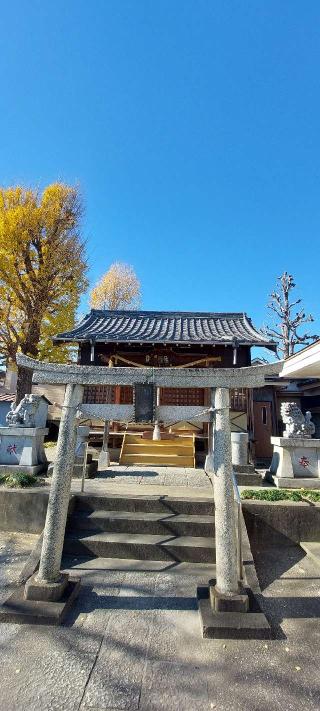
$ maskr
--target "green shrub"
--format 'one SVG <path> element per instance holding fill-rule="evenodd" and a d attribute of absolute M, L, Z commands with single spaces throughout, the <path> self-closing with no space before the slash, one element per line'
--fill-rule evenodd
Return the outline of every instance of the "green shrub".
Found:
<path fill-rule="evenodd" d="M 9 488 L 23 488 L 31 486 L 40 483 L 36 476 L 28 473 L 22 472 L 16 472 L 8 474 L 0 474 L 0 483 Z"/>
<path fill-rule="evenodd" d="M 320 502 L 320 491 L 318 490 L 311 490 L 301 489 L 301 495 L 309 500 L 314 503 Z"/>
<path fill-rule="evenodd" d="M 297 501 L 302 501 L 302 496 L 300 491 L 293 490 L 277 489 L 268 489 L 252 490 L 246 489 L 241 491 L 241 498 L 245 500 L 247 499 L 270 501 L 276 501 L 289 500 L 299 502 Z"/>

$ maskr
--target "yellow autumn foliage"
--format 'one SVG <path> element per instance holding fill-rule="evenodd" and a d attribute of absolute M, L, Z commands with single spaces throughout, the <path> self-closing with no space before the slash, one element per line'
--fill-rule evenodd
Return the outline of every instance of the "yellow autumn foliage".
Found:
<path fill-rule="evenodd" d="M 114 263 L 104 275 L 91 292 L 90 299 L 91 308 L 106 310 L 129 309 L 134 309 L 139 307 L 141 296 L 141 287 L 140 282 L 131 266 L 124 263 Z"/>
<path fill-rule="evenodd" d="M 87 288 L 85 247 L 80 235 L 81 202 L 77 188 L 59 183 L 54 183 L 45 188 L 42 193 L 35 189 L 18 186 L 0 189 L 0 354 L 3 360 L 14 360 L 18 349 L 31 356 L 62 361 L 68 359 L 68 348 L 59 349 L 52 346 L 51 338 L 56 332 L 73 327 L 81 293 Z"/>

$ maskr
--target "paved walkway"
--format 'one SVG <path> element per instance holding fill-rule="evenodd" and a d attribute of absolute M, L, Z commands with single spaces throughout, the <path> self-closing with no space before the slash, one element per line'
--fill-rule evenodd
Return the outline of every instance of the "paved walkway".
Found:
<path fill-rule="evenodd" d="M 201 497 L 206 496 L 212 498 L 212 484 L 203 469 L 163 467 L 147 467 L 139 466 L 129 467 L 112 464 L 110 468 L 102 472 L 98 472 L 95 478 L 85 480 L 85 493 L 126 493 L 135 495 L 144 494 L 183 496 Z M 81 479 L 72 479 L 72 491 L 76 492 L 81 490 Z"/>
<path fill-rule="evenodd" d="M 221 711 L 320 711 L 319 647 L 320 637 L 320 571 L 298 546 L 291 547 L 257 552 L 258 571 L 265 595 L 265 611 L 274 627 L 276 638 L 269 642 L 257 641 L 202 640 L 195 596 L 197 584 L 206 583 L 212 574 L 210 566 L 185 565 L 181 570 L 147 571 L 119 563 L 110 570 L 81 570 L 82 588 L 75 607 L 63 627 L 57 628 L 0 624 L 0 658 L 1 680 L 0 711 L 117 711 L 201 711 L 214 709 Z M 5 599 L 35 538 L 1 533 L 0 541 L 1 569 L 0 598 Z M 176 487 L 135 484 L 141 492 L 177 491 Z M 192 488 L 184 485 L 179 490 L 203 496 L 209 491 L 203 486 Z M 85 483 L 89 486 L 114 487 L 102 479 Z M 133 489 L 127 480 L 120 484 L 121 491 Z"/>
<path fill-rule="evenodd" d="M 97 480 L 103 480 L 109 483 L 122 484 L 126 483 L 138 485 L 175 486 L 180 486 L 192 488 L 211 488 L 210 480 L 206 475 L 203 468 L 180 468 L 161 466 L 152 466 L 146 467 L 137 465 L 131 466 L 124 466 L 116 464 L 112 464 L 110 468 L 103 472 L 98 472 Z"/>
<path fill-rule="evenodd" d="M 86 480 L 86 487 L 90 482 L 90 485 L 101 481 L 110 484 L 120 485 L 125 484 L 159 486 L 167 486 L 199 488 L 212 488 L 209 479 L 206 475 L 203 468 L 191 468 L 159 466 L 124 466 L 117 463 L 112 463 L 109 469 L 102 472 L 98 472 L 96 477 L 90 480 Z M 46 449 L 46 454 L 49 461 L 54 461 L 56 454 L 56 447 L 51 447 Z M 93 454 L 94 459 L 98 459 L 99 450 L 92 447 L 88 450 Z M 73 485 L 76 486 L 77 480 L 73 479 Z"/>

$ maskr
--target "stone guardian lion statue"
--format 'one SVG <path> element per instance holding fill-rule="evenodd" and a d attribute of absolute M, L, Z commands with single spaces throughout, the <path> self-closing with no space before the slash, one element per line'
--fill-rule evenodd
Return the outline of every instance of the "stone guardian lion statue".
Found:
<path fill-rule="evenodd" d="M 11 406 L 6 418 L 8 426 L 25 427 L 35 427 L 35 415 L 39 406 L 40 396 L 32 394 L 26 394 L 17 407 L 14 401 Z"/>
<path fill-rule="evenodd" d="M 283 402 L 281 405 L 281 417 L 283 422 L 286 426 L 282 436 L 285 438 L 302 438 L 309 439 L 315 434 L 315 426 L 313 422 L 311 422 L 311 415 L 310 411 L 307 411 L 305 417 L 301 410 L 295 402 Z"/>

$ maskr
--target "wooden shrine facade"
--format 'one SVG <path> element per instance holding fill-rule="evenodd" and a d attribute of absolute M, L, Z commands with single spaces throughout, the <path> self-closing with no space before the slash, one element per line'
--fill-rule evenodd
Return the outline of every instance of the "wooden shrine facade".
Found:
<path fill-rule="evenodd" d="M 251 346 L 263 346 L 274 350 L 275 345 L 254 327 L 250 319 L 243 313 L 163 312 L 129 311 L 102 311 L 92 310 L 74 330 L 56 335 L 55 343 L 78 343 L 78 364 L 109 367 L 152 368 L 196 369 L 201 368 L 238 368 L 251 366 Z M 157 405 L 162 406 L 207 406 L 210 402 L 210 389 L 190 387 L 157 389 Z M 84 403 L 130 405 L 133 401 L 133 389 L 128 385 L 87 385 L 84 392 Z M 251 401 L 245 388 L 231 389 L 231 423 L 234 430 L 247 430 L 250 415 Z M 207 423 L 189 423 L 191 429 L 201 438 L 206 439 L 208 430 Z M 178 431 L 188 429 L 188 423 L 164 423 Z M 116 431 L 124 426 L 113 423 L 111 430 Z"/>

